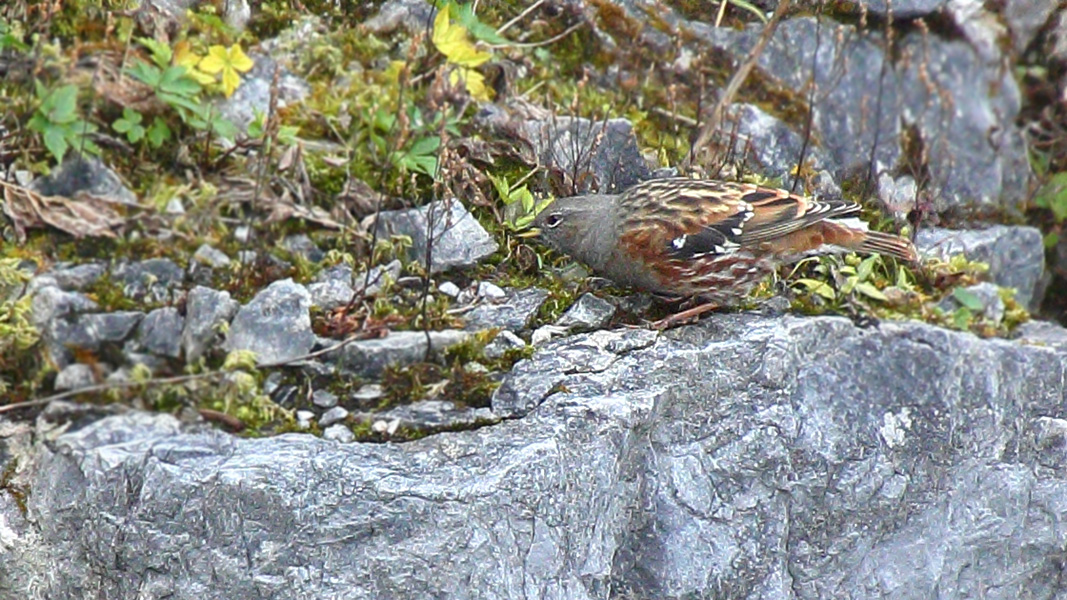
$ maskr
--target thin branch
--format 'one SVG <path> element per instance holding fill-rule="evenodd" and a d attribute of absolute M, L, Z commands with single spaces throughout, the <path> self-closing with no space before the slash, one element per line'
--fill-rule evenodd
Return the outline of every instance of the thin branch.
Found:
<path fill-rule="evenodd" d="M 538 42 L 522 43 L 511 43 L 505 44 L 487 45 L 488 48 L 496 49 L 517 48 L 534 48 L 552 44 L 566 37 L 579 29 L 585 25 L 585 21 L 580 21 L 552 38 Z"/>
<path fill-rule="evenodd" d="M 799 182 L 811 139 L 818 82 L 818 56 L 821 45 L 821 20 L 815 19 L 815 46 L 812 53 L 811 74 L 811 88 L 808 101 L 808 110 L 805 122 L 805 128 L 802 146 L 797 161 L 797 175 L 794 177 L 790 192 L 795 193 Z M 822 0 L 820 0 L 819 7 L 820 14 L 823 7 Z"/>
<path fill-rule="evenodd" d="M 496 30 L 496 35 L 502 35 L 505 31 L 535 10 L 542 4 L 544 3 L 544 0 L 538 0 L 522 12 L 517 16 Z"/>

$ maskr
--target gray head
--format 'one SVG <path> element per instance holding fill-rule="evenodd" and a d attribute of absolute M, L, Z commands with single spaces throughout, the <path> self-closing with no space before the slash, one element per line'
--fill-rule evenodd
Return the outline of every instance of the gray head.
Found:
<path fill-rule="evenodd" d="M 532 223 L 532 227 L 540 231 L 538 238 L 544 243 L 557 251 L 567 254 L 591 267 L 595 271 L 601 271 L 610 258 L 618 240 L 616 232 L 617 195 L 602 195 L 598 194 L 557 199 L 539 213 Z"/>

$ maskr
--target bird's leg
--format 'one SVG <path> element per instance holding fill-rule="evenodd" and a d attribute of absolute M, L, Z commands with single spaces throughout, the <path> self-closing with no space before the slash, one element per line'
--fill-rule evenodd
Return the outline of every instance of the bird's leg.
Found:
<path fill-rule="evenodd" d="M 693 320 L 706 313 L 720 308 L 720 304 L 710 303 L 704 303 L 687 309 L 654 322 L 649 326 L 653 329 L 662 330 Z"/>

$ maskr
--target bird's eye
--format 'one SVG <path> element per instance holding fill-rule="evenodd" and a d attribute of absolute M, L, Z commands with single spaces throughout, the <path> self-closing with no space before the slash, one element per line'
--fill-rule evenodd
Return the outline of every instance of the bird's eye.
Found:
<path fill-rule="evenodd" d="M 558 213 L 554 213 L 547 216 L 544 222 L 545 226 L 549 228 L 556 228 L 562 223 L 563 219 L 562 215 Z"/>

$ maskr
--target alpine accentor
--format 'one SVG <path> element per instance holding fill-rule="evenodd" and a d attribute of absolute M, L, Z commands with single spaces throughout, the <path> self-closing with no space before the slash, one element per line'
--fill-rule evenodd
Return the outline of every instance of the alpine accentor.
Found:
<path fill-rule="evenodd" d="M 715 304 L 734 304 L 776 267 L 815 254 L 853 251 L 888 255 L 912 263 L 918 258 L 910 241 L 897 236 L 868 230 L 867 223 L 855 217 L 861 206 L 847 201 L 814 199 L 779 190 L 738 183 L 674 178 L 645 181 L 618 195 L 591 195 L 558 199 L 545 208 L 532 223 L 544 243 L 588 265 L 596 273 L 622 285 L 654 293 L 699 298 Z"/>

